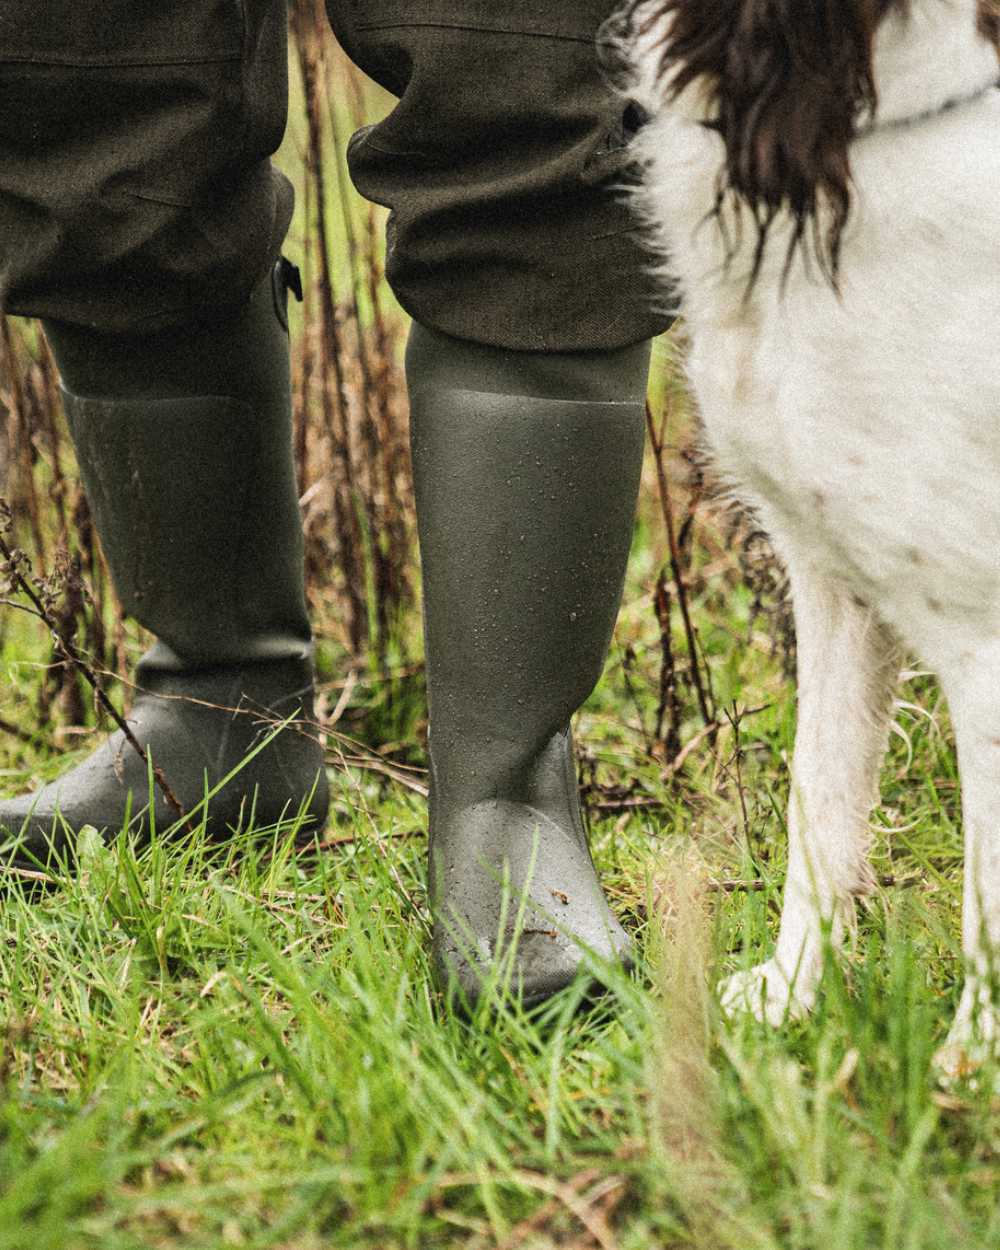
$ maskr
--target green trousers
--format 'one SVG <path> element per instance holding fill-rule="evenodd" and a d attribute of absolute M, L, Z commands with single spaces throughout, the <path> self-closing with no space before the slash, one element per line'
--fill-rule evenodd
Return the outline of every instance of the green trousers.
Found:
<path fill-rule="evenodd" d="M 292 188 L 268 160 L 283 136 L 287 104 L 286 0 L 45 0 L 4 0 L 0 7 L 0 310 L 112 331 L 142 332 L 186 324 L 242 303 L 275 261 L 292 214 Z M 648 339 L 669 324 L 653 297 L 646 254 L 625 198 L 627 112 L 601 78 L 594 35 L 616 0 L 326 0 L 330 23 L 350 57 L 399 100 L 384 120 L 355 134 L 348 151 L 351 174 L 363 195 L 390 208 L 386 273 L 399 302 L 423 325 L 462 338 L 508 349 L 560 351 L 616 348 Z"/>

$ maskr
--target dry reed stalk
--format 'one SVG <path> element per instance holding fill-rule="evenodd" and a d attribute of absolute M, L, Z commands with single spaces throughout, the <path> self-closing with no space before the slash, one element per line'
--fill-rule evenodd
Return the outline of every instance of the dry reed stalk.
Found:
<path fill-rule="evenodd" d="M 5 378 L 9 415 L 9 446 L 17 452 L 9 465 L 17 482 L 9 500 L 17 520 L 26 521 L 30 528 L 34 550 L 34 562 L 43 576 L 47 563 L 47 545 L 43 536 L 39 500 L 34 471 L 37 461 L 37 450 L 34 443 L 31 416 L 30 394 L 26 390 L 27 370 L 31 358 L 27 352 L 15 350 L 15 340 L 9 318 L 0 316 L 0 343 L 2 347 L 2 365 Z"/>
<path fill-rule="evenodd" d="M 344 124 L 360 125 L 371 113 L 358 72 L 334 49 L 321 0 L 300 0 L 292 6 L 292 29 L 305 101 L 306 134 L 300 195 L 308 219 L 303 248 L 305 298 L 302 333 L 293 344 L 297 404 L 296 453 L 303 494 L 311 602 L 325 631 L 341 638 L 356 665 L 365 658 L 384 681 L 388 674 L 388 655 L 392 644 L 406 661 L 399 615 L 413 602 L 411 570 L 415 545 L 408 454 L 407 413 L 397 351 L 404 318 L 387 313 L 381 261 L 382 244 L 373 207 L 362 208 L 346 177 Z M 336 211 L 346 242 L 346 265 L 336 269 L 330 215 Z M 331 602 L 338 606 L 340 621 L 322 621 Z"/>
<path fill-rule="evenodd" d="M 667 856 L 659 876 L 656 907 L 660 937 L 659 980 L 663 1002 L 658 1051 L 652 1076 L 658 1136 L 673 1158 L 711 1163 L 718 1148 L 718 1115 L 715 1080 L 709 1057 L 711 1037 L 708 978 L 709 953 L 709 928 L 705 903 L 709 878 L 694 852 L 686 848 Z"/>
<path fill-rule="evenodd" d="M 660 504 L 668 542 L 671 574 L 689 651 L 689 679 L 695 691 L 703 722 L 707 725 L 716 719 L 710 705 L 711 689 L 707 667 L 703 676 L 699 647 L 690 609 L 686 573 L 682 556 L 682 546 L 674 517 L 670 487 L 664 460 L 665 450 L 665 431 L 670 409 L 666 404 L 659 424 L 654 423 L 651 408 L 647 404 L 646 413 L 647 429 L 655 463 Z M 685 525 L 694 513 L 690 505 Z"/>
<path fill-rule="evenodd" d="M 104 613 L 108 598 L 109 578 L 97 545 L 83 489 L 68 466 L 74 458 L 62 414 L 58 371 L 45 338 L 31 321 L 4 319 L 0 328 L 0 402 L 7 411 L 5 491 L 19 543 L 30 537 L 31 564 L 39 570 L 39 578 L 60 590 L 52 602 L 51 612 L 57 633 L 64 638 L 80 638 L 82 648 L 99 667 L 109 667 L 115 658 L 108 639 Z M 51 658 L 37 692 L 36 720 L 48 725 L 56 708 L 61 722 L 81 725 L 87 720 L 88 702 L 80 675 L 53 644 Z M 88 573 L 89 585 L 77 575 L 82 568 Z"/>
<path fill-rule="evenodd" d="M 672 639 L 672 600 L 665 571 L 661 569 L 657 579 L 654 595 L 654 606 L 660 633 L 660 667 L 658 700 L 655 729 L 655 737 L 668 768 L 675 767 L 682 754 L 681 727 L 683 711 Z"/>
<path fill-rule="evenodd" d="M 345 305 L 345 321 L 350 324 L 356 348 L 358 383 L 353 413 L 358 433 L 358 443 L 361 459 L 358 476 L 361 482 L 360 501 L 363 506 L 374 595 L 375 627 L 372 637 L 377 662 L 384 660 L 384 640 L 388 632 L 387 599 L 390 589 L 382 539 L 386 467 L 381 452 L 377 415 L 379 401 L 374 383 L 368 336 L 363 331 L 359 296 L 363 283 L 362 271 L 364 264 L 353 220 L 352 204 L 340 160 L 345 143 L 327 87 L 330 77 L 330 60 L 325 55 L 320 58 L 324 68 L 321 81 L 329 129 L 338 163 L 336 182 L 339 207 L 347 241 L 350 275 Z M 341 74 L 341 83 L 352 80 L 351 70 Z"/>
<path fill-rule="evenodd" d="M 408 408 L 396 350 L 398 332 L 392 333 L 384 305 L 385 291 L 381 243 L 374 206 L 368 203 L 364 213 L 364 234 L 359 253 L 359 263 L 351 267 L 356 279 L 360 274 L 372 317 L 370 363 L 364 373 L 366 403 L 371 406 L 382 467 L 383 495 L 380 512 L 381 562 L 379 580 L 380 638 L 387 638 L 391 624 L 387 610 L 412 602 L 410 567 L 413 551 L 413 496 L 408 433 Z M 360 127 L 367 119 L 367 105 L 359 74 L 352 66 L 346 78 L 351 94 L 351 123 Z"/>
<path fill-rule="evenodd" d="M 659 940 L 658 980 L 662 996 L 662 1009 L 652 1052 L 650 1078 L 652 1100 L 654 1147 L 663 1155 L 668 1192 L 689 1232 L 692 1245 L 703 1250 L 735 1250 L 740 1243 L 732 1235 L 729 1212 L 741 1208 L 737 1179 L 724 1154 L 718 1081 L 712 1065 L 712 1012 L 709 986 L 710 924 L 706 902 L 710 886 L 707 868 L 693 848 L 687 846 L 668 855 L 659 875 L 656 904 Z"/>
<path fill-rule="evenodd" d="M 342 594 L 346 609 L 346 630 L 352 653 L 362 652 L 367 636 L 367 615 L 361 529 L 356 508 L 355 457 L 348 429 L 348 402 L 343 365 L 340 325 L 332 287 L 332 260 L 327 223 L 327 176 L 324 142 L 325 95 L 322 56 L 323 39 L 321 3 L 302 0 L 291 6 L 292 29 L 304 91 L 308 133 L 306 167 L 315 189 L 315 215 L 314 230 L 319 262 L 314 275 L 317 299 L 316 322 L 321 349 L 317 355 L 321 413 L 335 469 L 332 482 L 334 525 L 343 579 Z"/>

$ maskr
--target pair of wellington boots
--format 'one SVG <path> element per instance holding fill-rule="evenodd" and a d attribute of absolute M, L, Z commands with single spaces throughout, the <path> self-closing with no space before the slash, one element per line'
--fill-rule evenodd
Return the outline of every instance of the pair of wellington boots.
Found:
<path fill-rule="evenodd" d="M 498 974 L 530 1005 L 572 982 L 588 952 L 607 960 L 628 960 L 628 940 L 607 906 L 595 873 L 580 812 L 569 720 L 599 678 L 620 600 L 642 453 L 648 344 L 607 353 L 520 353 L 465 343 L 414 325 L 407 350 L 414 474 L 423 572 L 431 763 L 429 883 L 436 973 L 471 1005 Z M 86 823 L 112 837 L 125 827 L 139 838 L 177 825 L 177 813 L 150 775 L 150 757 L 187 813 L 211 835 L 278 825 L 318 834 L 327 818 L 327 781 L 312 719 L 311 639 L 302 586 L 302 540 L 291 451 L 285 287 L 289 269 L 283 261 L 242 310 L 225 319 L 181 331 L 125 339 L 52 323 L 45 327 L 62 375 L 66 412 L 96 525 L 123 606 L 157 638 L 138 666 L 128 723 L 146 756 L 140 756 L 116 731 L 91 757 L 36 793 L 0 802 L 0 840 L 18 860 L 44 863 Z"/>

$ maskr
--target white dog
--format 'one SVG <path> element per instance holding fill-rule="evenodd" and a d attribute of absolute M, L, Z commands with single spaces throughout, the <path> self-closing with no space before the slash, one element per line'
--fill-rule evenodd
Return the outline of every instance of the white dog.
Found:
<path fill-rule="evenodd" d="M 798 637 L 798 715 L 789 817 L 790 857 L 777 949 L 770 960 L 723 983 L 723 1005 L 776 1021 L 811 1008 L 821 970 L 824 924 L 838 943 L 853 916 L 853 896 L 870 888 L 868 821 L 886 742 L 901 639 L 937 671 L 949 703 L 957 737 L 966 845 L 963 937 L 969 972 L 947 1049 L 959 1065 L 1000 1039 L 1000 441 L 1000 69 L 997 56 L 1000 9 L 990 0 L 637 0 L 614 30 L 632 68 L 631 93 L 651 116 L 636 142 L 644 168 L 643 203 L 668 274 L 680 282 L 692 347 L 688 370 L 710 445 L 725 476 L 757 513 L 789 570 Z"/>

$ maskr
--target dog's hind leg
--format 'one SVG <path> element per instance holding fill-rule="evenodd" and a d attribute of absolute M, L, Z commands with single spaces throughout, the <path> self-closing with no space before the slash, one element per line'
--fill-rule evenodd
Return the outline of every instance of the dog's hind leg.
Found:
<path fill-rule="evenodd" d="M 879 766 L 887 744 L 892 695 L 900 663 L 895 637 L 847 587 L 818 571 L 808 560 L 785 550 L 796 621 L 798 665 L 798 717 L 788 810 L 789 860 L 777 948 L 771 960 L 727 979 L 719 989 L 726 1012 L 747 1010 L 773 1024 L 809 1012 L 821 974 L 825 932 L 836 947 L 854 916 L 853 897 L 871 888 L 868 818 L 877 794 Z"/>
<path fill-rule="evenodd" d="M 962 932 L 967 981 L 947 1040 L 936 1059 L 945 1076 L 956 1077 L 972 1071 L 988 1056 L 1000 1057 L 1000 639 L 989 643 L 963 651 L 951 668 L 941 668 L 941 678 L 955 729 L 961 783 L 965 849 Z"/>

